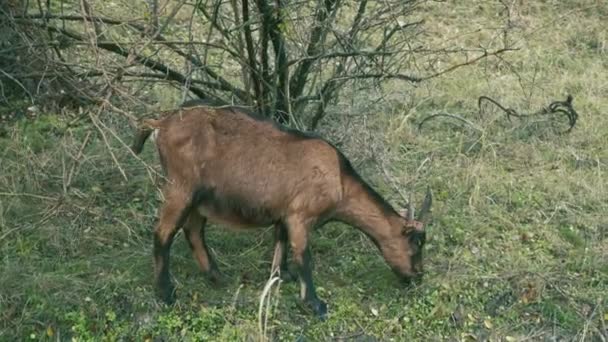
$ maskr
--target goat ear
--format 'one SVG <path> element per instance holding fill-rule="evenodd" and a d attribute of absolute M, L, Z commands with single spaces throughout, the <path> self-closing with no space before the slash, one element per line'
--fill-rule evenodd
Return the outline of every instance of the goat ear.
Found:
<path fill-rule="evenodd" d="M 414 207 L 412 203 L 411 195 L 410 195 L 407 207 L 407 216 L 405 216 L 409 222 L 414 220 Z"/>

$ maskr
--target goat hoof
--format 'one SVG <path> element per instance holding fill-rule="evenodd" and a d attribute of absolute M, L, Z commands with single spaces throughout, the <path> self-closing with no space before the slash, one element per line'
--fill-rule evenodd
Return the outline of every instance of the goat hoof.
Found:
<path fill-rule="evenodd" d="M 317 301 L 311 303 L 312 307 L 313 310 L 315 314 L 321 321 L 325 321 L 327 318 L 327 304 L 321 300 L 317 300 Z"/>
<path fill-rule="evenodd" d="M 223 283 L 221 275 L 218 270 L 211 270 L 207 272 L 205 272 L 205 276 L 211 285 L 215 287 L 219 287 Z"/>
<path fill-rule="evenodd" d="M 175 291 L 173 287 L 169 286 L 170 287 L 166 287 L 159 290 L 159 295 L 162 300 L 166 305 L 171 306 L 175 303 L 176 299 Z"/>
<path fill-rule="evenodd" d="M 285 282 L 294 282 L 298 279 L 297 275 L 293 273 L 287 269 L 282 269 L 280 272 L 280 278 Z"/>

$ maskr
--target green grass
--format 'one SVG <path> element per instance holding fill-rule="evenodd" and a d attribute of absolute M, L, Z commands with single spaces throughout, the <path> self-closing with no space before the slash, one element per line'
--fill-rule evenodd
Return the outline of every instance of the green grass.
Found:
<path fill-rule="evenodd" d="M 608 104 L 606 23 L 608 8 L 597 1 L 556 1 L 517 6 L 513 36 L 521 50 L 505 56 L 505 61 L 490 60 L 411 88 L 399 83 L 386 91 L 390 98 L 412 97 L 384 110 L 356 118 L 336 116 L 326 120 L 322 131 L 341 146 L 360 171 L 396 205 L 400 202 L 392 186 L 413 189 L 419 199 L 428 183 L 435 193 L 432 225 L 428 227 L 425 282 L 413 288 L 402 288 L 370 241 L 351 227 L 331 223 L 311 236 L 319 295 L 329 302 L 329 321 L 319 322 L 298 302 L 298 284 L 281 283 L 279 294 L 272 294 L 273 311 L 268 322 L 268 336 L 278 340 L 328 340 L 341 337 L 356 340 L 582 340 L 597 341 L 608 338 L 608 225 L 607 221 L 608 121 L 604 112 Z M 216 256 L 225 281 L 222 287 L 210 287 L 201 276 L 181 234 L 172 247 L 172 271 L 178 290 L 178 303 L 170 309 L 156 300 L 152 286 L 152 232 L 159 200 L 154 177 L 113 138 L 108 143 L 128 179 L 124 179 L 96 129 L 86 126 L 67 128 L 68 116 L 49 113 L 36 120 L 24 119 L 1 128 L 0 145 L 0 340 L 158 340 L 258 340 L 258 301 L 268 277 L 273 239 L 270 230 L 236 234 L 216 226 L 209 230 L 209 244 Z M 493 36 L 486 30 L 466 36 L 462 34 L 497 22 L 498 5 L 489 1 L 473 6 L 432 2 L 425 9 L 429 39 L 443 39 L 447 33 L 469 43 Z M 566 93 L 572 94 L 581 118 L 571 135 L 557 135 L 543 125 L 534 126 L 525 121 L 508 122 L 502 113 L 490 108 L 482 119 L 476 116 L 476 97 L 486 94 L 519 111 L 531 112 L 556 99 L 564 100 Z M 423 116 L 443 110 L 467 117 L 483 130 L 481 135 L 436 119 L 419 132 L 414 128 Z M 128 142 L 131 134 L 118 119 L 104 119 Z M 155 150 L 148 144 L 141 158 L 159 171 Z M 581 18 L 558 17 L 572 12 Z"/>

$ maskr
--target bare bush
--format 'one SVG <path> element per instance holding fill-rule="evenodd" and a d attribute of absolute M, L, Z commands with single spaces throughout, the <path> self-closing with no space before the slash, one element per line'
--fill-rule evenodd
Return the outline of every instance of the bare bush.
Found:
<path fill-rule="evenodd" d="M 133 9 L 131 13 L 115 13 L 110 2 L 83 0 L 76 2 L 59 2 L 48 0 L 46 4 L 34 3 L 24 8 L 10 8 L 2 12 L 3 22 L 11 28 L 12 35 L 27 45 L 21 53 L 41 58 L 41 62 L 14 60 L 12 69 L 2 65 L 2 82 L 19 84 L 19 80 L 52 80 L 62 83 L 62 89 L 80 102 L 84 99 L 107 106 L 117 97 L 130 102 L 129 108 L 148 105 L 156 100 L 152 97 L 146 98 L 146 90 L 175 88 L 182 102 L 192 95 L 217 104 L 237 103 L 284 123 L 290 123 L 300 128 L 315 129 L 347 83 L 358 83 L 360 87 L 378 86 L 390 79 L 416 83 L 509 50 L 509 46 L 469 49 L 430 48 L 423 43 L 423 20 L 417 19 L 416 12 L 424 0 L 393 0 L 348 2 L 336 0 L 298 1 L 274 0 L 240 1 L 236 0 L 148 1 L 144 4 L 124 4 L 120 6 Z M 25 68 L 30 64 L 43 66 L 43 71 Z M 446 67 L 438 68 L 438 60 L 450 61 Z M 454 62 L 453 55 L 463 55 L 462 61 Z"/>

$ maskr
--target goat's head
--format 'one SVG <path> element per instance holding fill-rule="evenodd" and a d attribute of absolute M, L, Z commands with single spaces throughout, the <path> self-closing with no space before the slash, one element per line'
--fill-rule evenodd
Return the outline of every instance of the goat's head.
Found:
<path fill-rule="evenodd" d="M 432 202 L 432 195 L 430 189 L 427 188 L 426 195 L 418 215 L 414 216 L 414 207 L 411 200 L 408 201 L 407 209 L 401 216 L 399 224 L 400 232 L 399 237 L 392 241 L 384 252 L 386 258 L 389 262 L 394 271 L 404 282 L 409 283 L 422 277 L 423 273 L 423 251 L 426 240 L 425 224 L 428 218 Z"/>

